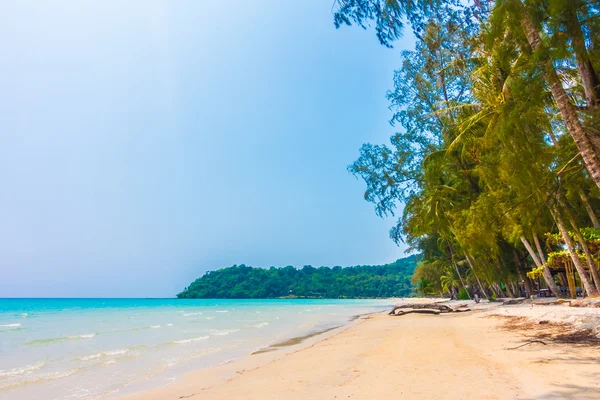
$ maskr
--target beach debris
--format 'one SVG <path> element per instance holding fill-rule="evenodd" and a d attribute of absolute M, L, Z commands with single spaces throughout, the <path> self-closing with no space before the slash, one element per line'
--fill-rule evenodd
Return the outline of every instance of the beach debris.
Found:
<path fill-rule="evenodd" d="M 547 345 L 546 343 L 540 340 L 529 340 L 519 346 L 511 348 L 507 348 L 506 350 L 514 350 L 534 343 L 538 343 L 543 345 Z"/>
<path fill-rule="evenodd" d="M 514 299 L 508 300 L 503 302 L 503 305 L 516 305 L 521 304 L 527 300 L 524 298 L 522 299 Z"/>
<path fill-rule="evenodd" d="M 536 301 L 531 303 L 534 305 L 545 305 L 543 306 L 550 305 L 560 305 L 565 301 L 558 301 L 564 299 L 557 299 L 559 300 L 547 301 Z"/>
<path fill-rule="evenodd" d="M 392 309 L 388 315 L 395 316 L 399 316 L 414 313 L 437 315 L 444 313 L 460 312 L 464 312 L 471 311 L 470 309 L 454 309 L 446 305 L 431 303 L 416 303 L 414 304 L 407 304 L 396 306 Z"/>
<path fill-rule="evenodd" d="M 392 314 L 387 314 L 390 315 L 395 316 L 399 316 L 408 314 L 412 313 L 427 314 L 438 315 L 442 312 L 438 310 L 426 309 L 421 309 L 417 310 L 411 310 L 405 311 L 401 310 Z"/>
<path fill-rule="evenodd" d="M 600 308 L 600 299 L 596 298 L 587 298 L 589 299 L 577 300 L 572 300 L 568 303 L 570 303 L 570 307 L 575 307 L 596 308 Z"/>

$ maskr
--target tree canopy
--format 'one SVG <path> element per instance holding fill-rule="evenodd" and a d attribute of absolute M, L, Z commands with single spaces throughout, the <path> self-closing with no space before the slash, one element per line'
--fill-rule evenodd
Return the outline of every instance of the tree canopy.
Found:
<path fill-rule="evenodd" d="M 564 286 L 579 286 L 586 295 L 598 295 L 600 288 L 599 253 L 593 251 L 592 231 L 600 229 L 595 213 L 600 206 L 600 15 L 600 3 L 589 0 L 438 0 L 336 0 L 334 12 L 335 27 L 356 24 L 364 28 L 374 26 L 379 41 L 389 48 L 405 29 L 412 29 L 417 39 L 414 50 L 402 52 L 402 60 L 388 95 L 393 116 L 390 122 L 399 129 L 388 144 L 363 144 L 358 159 L 347 168 L 366 183 L 365 199 L 373 203 L 378 216 L 392 215 L 403 209 L 389 236 L 423 255 L 413 279 L 420 292 L 456 294 L 462 289 L 488 296 L 533 294 L 536 289 L 548 288 L 558 296 L 565 296 Z"/>
<path fill-rule="evenodd" d="M 183 291 L 176 296 L 180 298 L 246 298 L 251 299 L 289 297 L 330 298 L 358 298 L 403 297 L 409 296 L 413 291 L 411 279 L 416 263 L 416 256 L 410 256 L 385 265 L 368 265 L 349 267 L 315 267 L 308 265 L 299 270 L 291 266 L 279 268 L 273 267 L 267 269 L 250 267 L 243 264 L 208 272 L 203 276 L 193 282 Z"/>

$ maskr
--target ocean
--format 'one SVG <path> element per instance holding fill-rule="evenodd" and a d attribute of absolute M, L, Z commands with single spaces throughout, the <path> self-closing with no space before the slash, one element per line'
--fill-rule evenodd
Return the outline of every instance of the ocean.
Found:
<path fill-rule="evenodd" d="M 308 300 L 302 299 L 250 300 L 108 299 L 0 299 L 0 399 L 111 399 L 126 394 L 168 384 L 190 371 L 227 363 L 279 342 L 318 331 L 346 324 L 356 315 L 379 311 L 389 308 L 391 300 Z"/>

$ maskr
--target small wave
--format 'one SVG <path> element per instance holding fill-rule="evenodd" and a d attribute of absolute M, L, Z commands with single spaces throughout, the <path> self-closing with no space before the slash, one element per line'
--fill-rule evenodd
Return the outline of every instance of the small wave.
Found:
<path fill-rule="evenodd" d="M 208 316 L 210 317 L 205 317 L 205 319 L 210 320 L 217 318 L 213 316 Z"/>
<path fill-rule="evenodd" d="M 25 318 L 28 317 L 28 313 L 23 313 L 22 312 L 21 317 Z"/>
<path fill-rule="evenodd" d="M 183 313 L 182 315 L 185 317 L 199 315 L 204 314 L 201 312 L 193 312 L 191 313 Z"/>
<path fill-rule="evenodd" d="M 19 323 L 12 323 L 10 324 L 0 325 L 0 327 L 5 328 L 16 328 L 21 327 L 21 324 Z"/>
<path fill-rule="evenodd" d="M 39 376 L 29 378 L 24 380 L 9 382 L 5 384 L 0 384 L 0 389 L 4 389 L 16 387 L 25 385 L 30 383 L 34 383 L 54 380 L 68 377 L 78 372 L 80 370 L 76 368 L 77 369 L 73 369 L 63 372 L 57 372 Z"/>
<path fill-rule="evenodd" d="M 155 329 L 161 328 L 161 325 L 151 325 L 150 328 Z"/>
<path fill-rule="evenodd" d="M 270 324 L 267 322 L 263 322 L 261 323 L 257 323 L 259 324 L 252 325 L 252 327 L 257 328 L 261 328 Z"/>
<path fill-rule="evenodd" d="M 228 334 L 237 332 L 241 329 L 231 329 L 227 330 L 213 330 L 209 332 L 212 335 L 217 336 L 221 336 L 228 335 Z"/>
<path fill-rule="evenodd" d="M 90 333 L 92 334 L 72 335 L 73 336 L 59 337 L 42 339 L 38 339 L 26 342 L 27 345 L 39 345 L 48 344 L 52 343 L 65 341 L 69 340 L 90 339 L 94 338 L 97 335 L 94 333 Z"/>
<path fill-rule="evenodd" d="M 215 312 L 220 313 L 227 313 L 230 311 L 228 310 L 218 310 Z"/>
<path fill-rule="evenodd" d="M 85 361 L 87 361 L 97 359 L 102 357 L 103 353 L 96 353 L 96 354 L 85 356 L 80 358 L 80 360 Z"/>
<path fill-rule="evenodd" d="M 173 341 L 170 343 L 177 344 L 184 344 L 196 341 L 199 341 L 209 339 L 210 336 L 202 336 L 200 337 L 199 337 L 187 339 Z"/>
<path fill-rule="evenodd" d="M 171 327 L 174 325 L 171 323 L 166 324 L 167 327 Z"/>
<path fill-rule="evenodd" d="M 116 350 L 115 350 L 104 352 L 94 354 L 86 356 L 80 358 L 80 360 L 84 361 L 88 361 L 98 359 L 103 357 L 114 356 L 123 355 L 128 353 L 130 349 L 118 349 Z"/>
<path fill-rule="evenodd" d="M 105 353 L 107 356 L 111 356 L 122 355 L 127 354 L 129 351 L 129 349 L 118 349 L 116 350 L 108 351 Z"/>
<path fill-rule="evenodd" d="M 70 336 L 67 336 L 68 339 L 90 339 L 95 337 L 97 335 L 94 333 L 90 333 L 92 334 L 86 334 Z"/>
<path fill-rule="evenodd" d="M 10 370 L 0 370 L 0 378 L 5 378 L 17 376 L 27 374 L 39 369 L 44 365 L 44 361 L 40 361 L 40 362 L 19 368 L 14 368 Z"/>

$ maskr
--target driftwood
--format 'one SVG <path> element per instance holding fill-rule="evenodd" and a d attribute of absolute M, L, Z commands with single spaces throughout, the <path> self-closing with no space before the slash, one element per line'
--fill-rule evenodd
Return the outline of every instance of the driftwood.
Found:
<path fill-rule="evenodd" d="M 543 345 L 546 345 L 546 343 L 540 340 L 531 340 L 519 346 L 511 348 L 507 348 L 506 350 L 513 350 L 518 349 L 525 346 L 535 343 L 539 343 Z"/>
<path fill-rule="evenodd" d="M 434 315 L 438 315 L 444 313 L 460 312 L 464 312 L 471 311 L 470 309 L 454 309 L 448 306 L 440 304 L 422 303 L 416 303 L 414 304 L 407 304 L 396 306 L 390 311 L 388 315 L 394 316 L 398 316 L 405 315 L 411 313 L 430 314 Z M 458 307 L 462 307 L 462 305 Z"/>
<path fill-rule="evenodd" d="M 419 309 L 417 310 L 413 310 L 403 311 L 401 310 L 397 313 L 391 313 L 387 315 L 397 316 L 400 316 L 412 313 L 427 314 L 439 315 L 441 313 L 439 310 Z"/>
<path fill-rule="evenodd" d="M 503 302 L 503 305 L 516 305 L 521 304 L 527 299 L 512 299 Z"/>
<path fill-rule="evenodd" d="M 535 305 L 559 305 L 565 302 L 563 301 L 556 300 L 554 301 L 543 301 L 537 302 L 533 301 L 532 304 Z M 561 298 L 560 300 L 562 300 Z"/>

